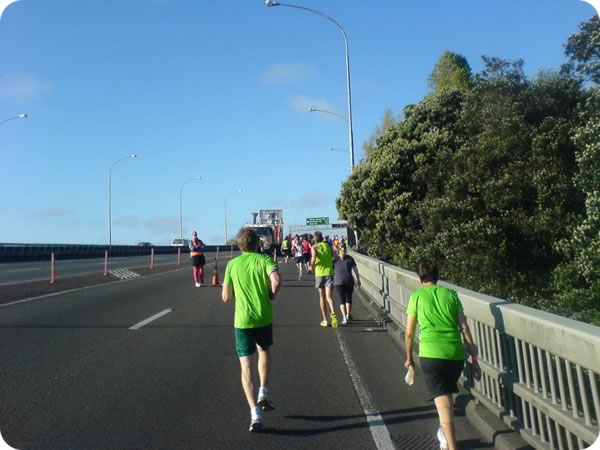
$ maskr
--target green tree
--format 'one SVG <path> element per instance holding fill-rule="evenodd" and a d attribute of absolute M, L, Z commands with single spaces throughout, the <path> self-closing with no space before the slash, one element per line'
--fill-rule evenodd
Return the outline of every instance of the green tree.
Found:
<path fill-rule="evenodd" d="M 445 90 L 468 90 L 472 87 L 471 78 L 472 78 L 471 69 L 466 59 L 461 55 L 448 51 L 443 52 L 429 77 L 429 84 L 433 91 L 438 92 Z"/>
<path fill-rule="evenodd" d="M 595 14 L 591 19 L 579 25 L 580 30 L 569 38 L 565 46 L 565 53 L 569 58 L 569 65 L 567 69 L 572 68 L 586 80 L 596 83 L 600 83 L 600 18 Z"/>
<path fill-rule="evenodd" d="M 377 145 L 377 141 L 386 131 L 394 126 L 397 122 L 391 109 L 389 108 L 385 110 L 383 118 L 381 124 L 376 127 L 373 133 L 369 136 L 368 140 L 363 143 L 362 147 L 366 158 L 368 158 L 372 151 Z"/>
<path fill-rule="evenodd" d="M 580 319 L 600 323 L 600 88 L 585 89 L 582 78 L 571 71 L 544 71 L 527 80 L 521 59 L 511 61 L 484 56 L 485 68 L 473 76 L 464 57 L 447 52 L 442 55 L 430 78 L 433 90 L 419 103 L 405 107 L 402 118 L 384 129 L 377 129 L 377 138 L 371 141 L 368 157 L 343 184 L 337 207 L 359 232 L 361 251 L 411 270 L 422 256 L 428 256 L 438 262 L 446 280 L 468 288 Z"/>
<path fill-rule="evenodd" d="M 574 142 L 578 143 L 577 160 L 579 170 L 575 177 L 575 183 L 585 196 L 585 207 L 582 220 L 575 226 L 571 228 L 571 235 L 557 243 L 558 250 L 565 256 L 565 260 L 555 269 L 553 282 L 557 292 L 556 301 L 546 303 L 546 308 L 586 321 L 600 325 L 600 88 L 594 88 L 581 109 L 582 124 L 574 132 Z"/>

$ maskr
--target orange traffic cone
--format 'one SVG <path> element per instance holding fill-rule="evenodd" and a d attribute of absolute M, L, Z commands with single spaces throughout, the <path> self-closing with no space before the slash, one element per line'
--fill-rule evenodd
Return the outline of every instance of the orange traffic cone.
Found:
<path fill-rule="evenodd" d="M 211 280 L 211 287 L 219 287 L 220 285 L 218 273 L 218 269 L 216 259 Z"/>

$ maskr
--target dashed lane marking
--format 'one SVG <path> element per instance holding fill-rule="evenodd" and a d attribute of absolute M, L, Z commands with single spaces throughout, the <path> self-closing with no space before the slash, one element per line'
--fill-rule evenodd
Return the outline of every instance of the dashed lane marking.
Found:
<path fill-rule="evenodd" d="M 148 318 L 129 328 L 129 330 L 137 330 L 141 328 L 149 323 L 154 321 L 169 313 L 173 311 L 172 309 L 167 309 L 153 316 Z"/>

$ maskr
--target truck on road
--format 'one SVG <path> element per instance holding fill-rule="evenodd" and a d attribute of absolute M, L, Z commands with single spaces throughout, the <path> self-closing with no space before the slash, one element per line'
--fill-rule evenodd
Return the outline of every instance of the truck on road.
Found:
<path fill-rule="evenodd" d="M 264 253 L 272 254 L 275 250 L 279 255 L 281 243 L 283 239 L 283 210 L 261 210 L 257 213 L 253 213 L 254 219 L 254 223 L 245 225 L 245 227 L 253 228 L 257 233 L 261 240 L 261 246 Z"/>

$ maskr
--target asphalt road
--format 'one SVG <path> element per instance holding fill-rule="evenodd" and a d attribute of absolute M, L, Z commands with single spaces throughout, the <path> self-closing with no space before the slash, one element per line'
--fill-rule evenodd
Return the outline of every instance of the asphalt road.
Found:
<path fill-rule="evenodd" d="M 49 280 L 51 267 L 49 261 L 40 261 L 5 263 L 0 264 L 0 286 L 19 283 Z M 55 273 L 57 277 L 65 278 L 97 273 L 103 273 L 105 262 L 103 258 L 84 259 L 56 260 L 55 265 Z M 149 267 L 151 262 L 150 254 L 146 256 L 119 257 L 109 258 L 109 271 L 120 269 L 126 269 L 144 267 Z M 177 260 L 177 254 L 154 255 L 154 262 L 155 266 L 175 264 Z M 189 264 L 189 253 L 186 248 L 181 254 L 180 261 L 182 265 Z M 216 252 L 206 252 L 206 260 L 209 266 L 216 256 Z M 222 261 L 229 258 L 230 251 L 220 253 L 218 260 Z M 239 254 L 238 250 L 233 254 Z"/>
<path fill-rule="evenodd" d="M 248 432 L 249 412 L 243 396 L 233 334 L 233 305 L 220 302 L 220 288 L 194 288 L 190 271 L 175 271 L 73 291 L 27 302 L 0 307 L 0 430 L 5 441 L 15 449 L 223 449 L 256 448 L 266 449 L 341 448 L 359 449 L 394 448 L 427 450 L 436 448 L 437 419 L 433 405 L 425 400 L 424 386 L 419 378 L 409 390 L 403 382 L 402 354 L 389 336 L 380 329 L 356 298 L 353 323 L 337 330 L 319 327 L 320 315 L 312 278 L 298 282 L 291 263 L 281 265 L 285 285 L 274 304 L 274 340 L 271 391 L 277 410 L 265 414 L 265 431 L 259 434 Z M 462 448 L 490 448 L 460 415 L 456 420 Z M 158 314 L 164 315 L 145 325 L 141 323 Z"/>

